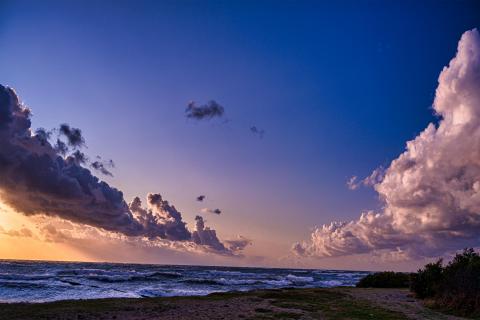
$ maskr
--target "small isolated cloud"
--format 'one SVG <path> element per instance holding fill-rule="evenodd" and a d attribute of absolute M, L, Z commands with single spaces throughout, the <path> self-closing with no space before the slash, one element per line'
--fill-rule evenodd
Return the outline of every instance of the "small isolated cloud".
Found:
<path fill-rule="evenodd" d="M 347 186 L 350 190 L 354 190 L 358 189 L 359 185 L 358 178 L 357 176 L 352 176 L 347 182 Z"/>
<path fill-rule="evenodd" d="M 385 174 L 385 169 L 382 167 L 378 167 L 380 168 L 375 169 L 369 176 L 359 181 L 357 176 L 352 176 L 347 182 L 347 187 L 351 190 L 356 190 L 361 186 L 372 187 L 380 183 L 383 179 Z"/>
<path fill-rule="evenodd" d="M 209 213 L 216 214 L 218 215 L 222 213 L 223 212 L 219 209 L 218 208 L 216 209 L 203 208 L 202 210 L 201 208 L 201 212 L 204 213 Z"/>
<path fill-rule="evenodd" d="M 61 124 L 59 130 L 59 135 L 63 136 L 67 139 L 68 145 L 75 148 L 79 148 L 84 146 L 85 145 L 85 141 L 82 135 L 82 133 L 80 129 L 71 127 L 67 124 Z"/>
<path fill-rule="evenodd" d="M 201 195 L 197 197 L 196 200 L 200 202 L 201 202 L 207 197 L 205 195 Z"/>
<path fill-rule="evenodd" d="M 215 117 L 222 117 L 224 114 L 224 107 L 213 100 L 212 100 L 207 103 L 202 105 L 197 105 L 195 102 L 191 101 L 188 105 L 185 111 L 187 118 L 190 118 L 198 120 L 211 119 Z"/>
<path fill-rule="evenodd" d="M 261 139 L 264 137 L 265 131 L 262 129 L 260 129 L 255 126 L 251 126 L 250 129 L 250 130 L 253 134 L 257 136 Z"/>
<path fill-rule="evenodd" d="M 366 185 L 373 185 L 384 205 L 379 212 L 369 211 L 362 213 L 358 219 L 348 222 L 333 222 L 314 229 L 310 241 L 294 244 L 293 250 L 296 254 L 304 256 L 323 257 L 370 253 L 404 259 L 432 257 L 469 246 L 479 245 L 480 221 L 480 34 L 474 29 L 463 34 L 459 43 L 457 54 L 443 70 L 439 77 L 433 107 L 440 120 L 437 126 L 431 123 L 412 141 L 407 142 L 406 149 L 397 159 L 393 160 L 388 168 L 374 171 L 371 176 L 360 182 Z M 349 187 L 355 189 L 359 183 L 354 176 L 348 183 Z"/>

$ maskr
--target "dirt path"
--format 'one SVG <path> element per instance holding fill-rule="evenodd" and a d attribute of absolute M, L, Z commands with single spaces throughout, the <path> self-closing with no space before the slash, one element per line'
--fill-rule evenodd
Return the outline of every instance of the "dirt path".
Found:
<path fill-rule="evenodd" d="M 414 299 L 407 289 L 395 289 L 355 288 L 348 289 L 342 287 L 341 291 L 346 293 L 357 299 L 364 299 L 376 305 L 381 306 L 390 310 L 401 312 L 410 319 L 427 320 L 463 320 L 466 318 L 457 317 L 449 315 L 445 315 L 427 308 L 423 305 L 421 301 Z"/>

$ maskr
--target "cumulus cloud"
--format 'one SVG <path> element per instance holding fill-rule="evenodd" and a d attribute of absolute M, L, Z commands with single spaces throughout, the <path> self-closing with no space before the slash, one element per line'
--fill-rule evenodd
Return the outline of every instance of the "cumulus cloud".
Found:
<path fill-rule="evenodd" d="M 434 110 L 440 118 L 438 125 L 431 124 L 412 141 L 407 142 L 406 151 L 390 163 L 389 167 L 374 174 L 366 183 L 373 184 L 385 207 L 379 212 L 364 212 L 358 220 L 347 222 L 336 222 L 316 228 L 312 234 L 310 241 L 294 244 L 293 251 L 299 255 L 320 257 L 345 255 L 363 253 L 399 253 L 405 258 L 433 257 L 467 246 L 478 246 L 480 227 L 480 34 L 474 29 L 463 34 L 459 43 L 457 54 L 443 70 L 440 75 L 433 105 Z"/>
<path fill-rule="evenodd" d="M 140 222 L 146 232 L 145 232 L 144 236 L 151 238 L 159 237 L 163 239 L 175 240 L 188 240 L 191 238 L 191 234 L 186 227 L 186 223 L 182 221 L 181 213 L 172 205 L 169 204 L 168 201 L 164 200 L 160 194 L 148 194 L 147 198 L 148 206 L 146 209 L 142 207 L 140 198 L 136 197 L 129 205 L 130 210 L 135 215 L 136 220 Z"/>
<path fill-rule="evenodd" d="M 62 158 L 45 138 L 44 134 L 31 134 L 30 110 L 21 104 L 15 92 L 11 88 L 0 86 L 0 113 L 9 116 L 0 118 L 0 198 L 7 204 L 26 215 L 43 214 L 63 217 L 63 218 L 130 235 L 139 235 L 143 233 L 143 227 L 132 215 L 123 199 L 123 194 L 118 190 L 101 181 L 90 173 L 88 169 L 84 168 L 72 157 Z M 73 139 L 70 143 L 75 145 L 84 144 L 80 134 L 74 130 Z"/>
<path fill-rule="evenodd" d="M 49 141 L 52 135 L 52 132 L 47 130 L 43 128 L 39 128 L 35 130 L 35 134 L 40 141 L 41 144 L 44 145 Z"/>
<path fill-rule="evenodd" d="M 195 230 L 192 234 L 192 239 L 194 243 L 207 246 L 218 252 L 231 253 L 231 250 L 227 249 L 224 244 L 220 242 L 216 234 L 216 231 L 205 226 L 205 221 L 204 223 L 203 217 L 197 215 L 195 218 L 196 226 Z"/>
<path fill-rule="evenodd" d="M 212 100 L 207 103 L 202 105 L 198 105 L 193 101 L 189 103 L 185 111 L 187 118 L 197 119 L 195 120 L 211 119 L 215 117 L 222 117 L 224 114 L 224 107 L 213 100 Z"/>
<path fill-rule="evenodd" d="M 196 237 L 192 239 L 192 233 L 188 230 L 180 212 L 158 194 L 149 194 L 147 198 L 147 207 L 142 207 L 141 200 L 137 197 L 128 205 L 124 199 L 122 192 L 94 176 L 91 171 L 83 166 L 88 160 L 78 149 L 86 145 L 81 130 L 65 124 L 60 126 L 57 142 L 54 146 L 49 141 L 50 133 L 43 128 L 36 131 L 31 130 L 30 110 L 22 104 L 13 89 L 0 85 L 0 198 L 3 203 L 28 216 L 41 215 L 56 217 L 80 224 L 94 227 L 129 237 L 140 237 L 150 239 L 162 239 L 174 242 L 181 241 L 206 243 L 212 248 L 218 248 L 223 253 L 229 250 L 223 246 L 213 242 L 215 231 L 208 228 L 197 229 Z M 210 240 L 205 236 L 197 236 L 204 231 L 212 235 Z M 68 146 L 72 147 L 75 151 L 68 155 Z M 62 142 L 61 137 L 66 138 L 67 142 Z M 96 168 L 102 170 L 102 165 Z"/>
<path fill-rule="evenodd" d="M 210 213 L 219 215 L 223 212 L 221 210 L 217 208 L 217 209 L 204 208 L 200 210 L 202 211 L 200 212 L 205 213 Z"/>

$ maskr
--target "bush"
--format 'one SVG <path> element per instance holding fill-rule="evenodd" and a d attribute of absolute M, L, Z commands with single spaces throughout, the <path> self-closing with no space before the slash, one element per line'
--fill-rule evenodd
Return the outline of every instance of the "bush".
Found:
<path fill-rule="evenodd" d="M 409 288 L 409 274 L 405 273 L 397 272 L 378 272 L 376 273 L 370 274 L 366 276 L 359 281 L 356 286 L 362 288 Z"/>
<path fill-rule="evenodd" d="M 443 268 L 441 260 L 432 264 L 428 264 L 416 274 L 411 277 L 411 289 L 419 299 L 431 298 L 435 304 L 443 309 L 448 310 L 460 315 L 467 316 L 476 316 L 480 315 L 480 255 L 470 248 L 464 250 L 462 254 L 457 254 L 451 262 Z"/>
<path fill-rule="evenodd" d="M 420 269 L 417 273 L 411 275 L 410 288 L 415 294 L 419 299 L 429 298 L 433 297 L 440 292 L 440 285 L 443 279 L 443 272 L 442 261 L 441 259 L 434 263 L 430 263 L 425 266 L 424 269 Z"/>

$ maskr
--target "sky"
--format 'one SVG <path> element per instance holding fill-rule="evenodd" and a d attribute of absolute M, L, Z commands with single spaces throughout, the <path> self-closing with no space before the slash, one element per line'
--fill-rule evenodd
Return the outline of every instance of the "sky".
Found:
<path fill-rule="evenodd" d="M 463 57 L 458 43 L 465 32 L 480 27 L 480 4 L 475 1 L 338 1 L 41 1 L 0 1 L 0 84 L 13 88 L 23 104 L 31 109 L 31 116 L 17 111 L 18 119 L 31 118 L 30 140 L 18 151 L 19 142 L 4 138 L 4 150 L 17 150 L 21 160 L 32 152 L 38 156 L 36 128 L 55 129 L 45 154 L 53 157 L 57 134 L 73 151 L 78 149 L 91 159 L 90 163 L 72 163 L 64 153 L 67 165 L 88 167 L 92 174 L 123 192 L 124 201 L 129 204 L 138 196 L 143 207 L 125 207 L 115 198 L 114 214 L 103 208 L 60 210 L 67 207 L 66 199 L 48 196 L 49 208 L 30 199 L 59 185 L 30 185 L 27 168 L 17 172 L 0 161 L 0 176 L 11 183 L 0 183 L 0 258 L 246 265 L 352 269 L 389 269 L 411 270 L 427 261 L 479 242 L 472 232 L 478 230 L 475 220 L 480 211 L 476 154 L 465 156 L 460 164 L 448 157 L 454 148 L 446 132 L 457 130 L 459 116 L 443 104 L 479 111 L 479 99 L 460 103 L 447 88 L 449 83 L 463 83 L 463 73 L 455 71 L 455 63 L 441 82 L 439 75 L 459 51 L 458 64 L 473 73 L 464 86 L 465 96 L 474 95 L 478 82 L 478 55 Z M 461 155 L 477 146 L 476 133 L 465 126 L 458 134 Z M 218 103 L 224 112 L 211 118 L 189 117 L 188 105 L 197 110 L 210 107 L 209 100 Z M 445 190 L 430 190 L 459 176 L 458 169 L 467 172 L 470 193 L 463 195 L 459 186 L 445 184 Z M 80 129 L 85 146 L 70 144 L 71 136 L 57 128 L 64 123 Z M 91 167 L 98 154 L 112 175 L 103 175 Z M 477 37 L 472 33 L 462 38 L 467 49 L 476 52 Z M 151 215 L 166 217 L 173 229 L 159 220 L 146 222 Z M 114 192 L 99 183 L 90 182 L 105 192 Z M 162 195 L 159 201 L 147 199 L 147 194 Z M 353 221 L 346 225 L 329 225 L 333 221 Z M 476 123 L 477 112 L 464 113 Z M 361 213 L 373 210 L 364 220 L 359 219 Z M 418 217 L 420 227 L 408 226 Z M 361 181 L 377 169 L 377 176 Z M 426 237 L 412 240 L 412 232 Z M 407 140 L 418 141 L 406 149 Z M 432 161 L 436 170 L 427 171 Z M 430 137 L 420 134 L 430 129 Z"/>

